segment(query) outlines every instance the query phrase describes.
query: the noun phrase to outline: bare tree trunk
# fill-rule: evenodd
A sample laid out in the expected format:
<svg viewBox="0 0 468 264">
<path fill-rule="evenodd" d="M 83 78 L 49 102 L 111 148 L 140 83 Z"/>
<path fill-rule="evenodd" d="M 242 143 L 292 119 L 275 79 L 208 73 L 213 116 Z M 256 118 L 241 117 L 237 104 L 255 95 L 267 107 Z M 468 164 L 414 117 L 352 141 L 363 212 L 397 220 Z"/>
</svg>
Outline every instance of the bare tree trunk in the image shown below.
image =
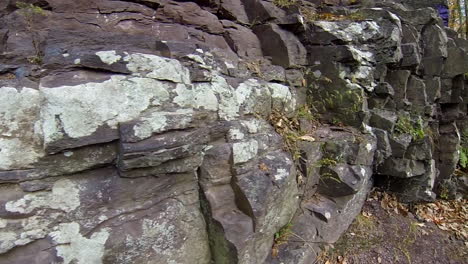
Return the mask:
<svg viewBox="0 0 468 264">
<path fill-rule="evenodd" d="M 459 26 L 458 30 L 457 30 L 461 37 L 463 37 L 464 33 L 465 33 L 463 29 L 463 25 L 464 25 L 462 9 L 461 0 L 457 0 L 457 4 L 459 19 Z"/>
<path fill-rule="evenodd" d="M 464 15 L 465 23 L 465 38 L 467 38 L 468 40 L 468 0 L 464 0 L 464 7 L 465 11 Z"/>
</svg>

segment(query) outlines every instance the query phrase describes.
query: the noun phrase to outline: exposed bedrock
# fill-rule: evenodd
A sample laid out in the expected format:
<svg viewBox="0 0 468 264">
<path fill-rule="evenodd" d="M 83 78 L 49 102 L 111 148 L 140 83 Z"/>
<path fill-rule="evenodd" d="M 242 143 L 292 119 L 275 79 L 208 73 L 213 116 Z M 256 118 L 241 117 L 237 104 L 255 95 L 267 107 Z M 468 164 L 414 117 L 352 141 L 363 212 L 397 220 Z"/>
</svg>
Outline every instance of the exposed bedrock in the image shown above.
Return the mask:
<svg viewBox="0 0 468 264">
<path fill-rule="evenodd" d="M 372 186 L 377 184 L 395 192 L 406 202 L 431 201 L 444 185 L 456 191 L 466 191 L 466 179 L 452 177 L 458 163 L 460 148 L 468 145 L 467 99 L 468 43 L 443 25 L 435 10 L 414 0 L 406 6 L 383 1 L 370 6 L 349 1 L 297 1 L 294 5 L 279 7 L 272 1 L 250 0 L 213 0 L 182 1 L 160 0 L 95 1 L 29 0 L 22 4 L 7 0 L 0 4 L 0 263 L 74 263 L 78 264 L 119 263 L 195 264 L 222 263 L 312 263 L 324 244 L 334 243 L 348 227 L 359 212 Z M 296 131 L 284 130 L 291 125 Z"/>
</svg>

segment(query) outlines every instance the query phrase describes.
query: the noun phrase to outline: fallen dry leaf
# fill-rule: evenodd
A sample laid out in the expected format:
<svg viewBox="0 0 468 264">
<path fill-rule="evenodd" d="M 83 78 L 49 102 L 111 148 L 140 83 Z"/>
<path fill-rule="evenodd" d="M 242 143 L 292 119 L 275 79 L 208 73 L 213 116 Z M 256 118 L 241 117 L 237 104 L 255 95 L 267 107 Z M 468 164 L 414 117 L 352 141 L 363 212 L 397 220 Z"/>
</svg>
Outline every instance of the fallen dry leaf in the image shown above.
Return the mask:
<svg viewBox="0 0 468 264">
<path fill-rule="evenodd" d="M 268 166 L 264 163 L 260 163 L 259 165 L 259 169 L 263 171 L 268 171 L 269 170 Z"/>
<path fill-rule="evenodd" d="M 433 222 L 439 229 L 454 233 L 459 239 L 468 240 L 468 200 L 453 200 L 449 201 L 445 200 L 438 200 L 432 203 L 419 204 L 415 206 L 415 210 L 414 213 L 425 222 Z M 376 191 L 369 196 L 377 198 L 375 199 L 380 201 L 381 207 L 390 213 L 400 214 L 406 217 L 409 213 L 409 206 L 406 204 L 400 203 L 395 196 L 385 193 Z M 419 223 L 418 226 L 423 227 L 425 223 Z M 423 232 L 423 234 L 427 234 L 427 232 Z"/>
<path fill-rule="evenodd" d="M 315 137 L 314 139 L 313 137 L 308 135 L 304 135 L 304 136 L 299 137 L 299 139 L 304 141 L 313 142 L 315 141 Z"/>
<path fill-rule="evenodd" d="M 372 217 L 372 213 L 363 211 L 362 214 L 364 217 L 368 218 Z"/>
</svg>

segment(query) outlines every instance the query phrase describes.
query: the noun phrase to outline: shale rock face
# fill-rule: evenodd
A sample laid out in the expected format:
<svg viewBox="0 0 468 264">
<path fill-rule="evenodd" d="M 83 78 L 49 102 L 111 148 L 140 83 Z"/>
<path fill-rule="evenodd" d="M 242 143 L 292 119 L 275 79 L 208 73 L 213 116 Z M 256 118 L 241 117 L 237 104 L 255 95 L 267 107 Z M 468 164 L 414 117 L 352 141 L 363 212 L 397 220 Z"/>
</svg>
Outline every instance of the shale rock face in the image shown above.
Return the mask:
<svg viewBox="0 0 468 264">
<path fill-rule="evenodd" d="M 462 133 L 467 133 L 465 74 L 468 70 L 468 43 L 443 26 L 435 10 L 429 7 L 381 2 L 372 7 L 340 1 L 302 1 L 282 9 L 270 1 L 248 0 L 215 1 L 115 0 L 91 1 L 33 0 L 20 4 L 13 0 L 0 2 L 0 200 L 0 263 L 201 263 L 312 263 L 323 244 L 335 242 L 359 212 L 368 192 L 375 182 L 399 193 L 404 201 L 432 200 L 439 182 L 449 182 L 457 163 Z M 285 124 L 268 121 L 272 115 L 296 122 L 299 135 L 279 134 Z M 294 139 L 294 150 L 285 148 L 285 139 Z M 299 114 L 305 109 L 321 123 Z M 292 234 L 286 244 L 284 233 Z"/>
</svg>

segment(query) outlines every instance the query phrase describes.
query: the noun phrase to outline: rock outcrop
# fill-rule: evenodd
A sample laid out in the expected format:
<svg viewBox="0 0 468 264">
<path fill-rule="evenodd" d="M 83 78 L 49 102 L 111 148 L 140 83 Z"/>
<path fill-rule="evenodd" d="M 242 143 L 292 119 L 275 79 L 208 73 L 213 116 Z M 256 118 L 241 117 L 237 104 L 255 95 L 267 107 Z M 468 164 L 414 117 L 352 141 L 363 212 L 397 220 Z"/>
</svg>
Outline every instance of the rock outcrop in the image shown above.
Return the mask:
<svg viewBox="0 0 468 264">
<path fill-rule="evenodd" d="M 462 133 L 468 137 L 466 73 L 468 69 L 468 43 L 443 25 L 435 10 L 420 3 L 405 5 L 383 0 L 370 6 L 359 1 L 289 1 L 231 0 L 227 1 L 117 0 L 88 1 L 30 0 L 23 2 L 7 0 L 0 2 L 0 227 L 0 263 L 171 263 L 243 263 L 313 263 L 322 245 L 335 242 L 359 212 L 372 186 L 377 184 L 397 193 L 404 202 L 431 201 L 443 184 L 450 180 L 457 165 Z M 294 124 L 294 131 L 284 131 L 286 119 Z M 272 116 L 280 116 L 280 122 L 273 121 Z"/>
</svg>

